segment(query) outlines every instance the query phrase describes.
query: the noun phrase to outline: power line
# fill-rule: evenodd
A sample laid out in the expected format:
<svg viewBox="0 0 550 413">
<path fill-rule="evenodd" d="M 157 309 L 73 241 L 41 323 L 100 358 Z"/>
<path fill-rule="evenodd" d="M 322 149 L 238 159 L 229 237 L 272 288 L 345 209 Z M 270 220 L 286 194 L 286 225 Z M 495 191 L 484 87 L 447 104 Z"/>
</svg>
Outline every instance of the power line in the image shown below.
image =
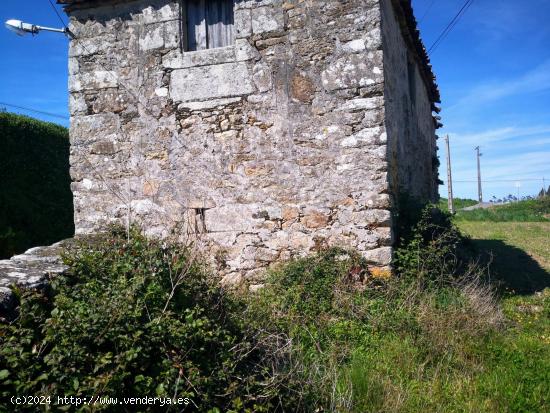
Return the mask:
<svg viewBox="0 0 550 413">
<path fill-rule="evenodd" d="M 510 182 L 517 182 L 538 181 L 544 181 L 544 178 L 532 178 L 524 179 L 518 178 L 520 179 L 512 179 L 492 180 L 483 180 L 480 182 L 487 183 Z M 453 180 L 453 182 L 457 183 L 476 183 L 478 182 L 477 178 L 476 180 Z"/>
<path fill-rule="evenodd" d="M 36 113 L 60 119 L 69 120 L 69 117 L 63 115 L 36 109 L 10 103 L 4 102 L 0 102 L 0 105 L 14 108 L 27 111 Z M 67 27 L 64 21 L 55 7 L 51 0 L 47 0 L 52 8 L 63 26 L 63 27 Z"/>
<path fill-rule="evenodd" d="M 419 21 L 420 24 L 426 17 L 429 13 L 431 9 L 435 3 L 436 0 L 432 0 L 431 2 L 422 16 Z"/>
<path fill-rule="evenodd" d="M 52 117 L 61 118 L 59 119 L 69 120 L 69 117 L 62 115 L 44 111 L 39 110 L 22 106 L 12 104 L 3 102 L 0 102 L 0 106 L 4 106 L 11 107 L 19 109 L 37 113 L 48 116 Z"/>
<path fill-rule="evenodd" d="M 455 27 L 459 21 L 462 17 L 467 11 L 473 3 L 474 0 L 468 0 L 463 7 L 455 17 L 449 24 L 448 26 L 442 33 L 436 42 L 430 47 L 429 54 L 433 54 L 443 42 L 449 34 Z"/>
<path fill-rule="evenodd" d="M 52 2 L 52 0 L 48 0 L 49 3 L 52 8 L 63 26 L 64 27 L 66 27 L 67 26 L 65 22 L 64 21 L 56 8 Z"/>
<path fill-rule="evenodd" d="M 428 54 L 432 54 L 434 52 L 447 36 L 454 28 L 460 19 L 471 5 L 474 0 L 467 0 L 458 12 L 441 33 L 436 40 L 430 47 L 428 50 Z"/>
<path fill-rule="evenodd" d="M 462 6 L 458 12 L 447 25 L 439 35 L 437 38 L 429 48 L 428 50 L 428 54 L 435 50 L 439 44 L 443 41 L 443 39 L 452 29 L 458 21 L 467 7 L 471 4 L 473 0 L 467 0 Z"/>
<path fill-rule="evenodd" d="M 429 56 L 435 52 L 435 51 L 447 36 L 453 29 L 475 0 L 467 0 L 458 12 L 445 28 L 435 41 L 430 47 L 427 52 Z"/>
</svg>

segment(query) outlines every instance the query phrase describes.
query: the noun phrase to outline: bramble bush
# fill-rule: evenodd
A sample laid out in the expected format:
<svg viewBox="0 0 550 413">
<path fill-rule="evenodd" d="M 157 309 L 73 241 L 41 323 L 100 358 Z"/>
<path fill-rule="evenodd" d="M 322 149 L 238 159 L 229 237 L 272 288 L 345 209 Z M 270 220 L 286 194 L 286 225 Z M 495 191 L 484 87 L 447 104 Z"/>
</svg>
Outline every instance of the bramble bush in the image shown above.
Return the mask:
<svg viewBox="0 0 550 413">
<path fill-rule="evenodd" d="M 427 205 L 421 209 L 408 224 L 409 231 L 402 237 L 396 250 L 394 263 L 397 274 L 403 278 L 412 278 L 417 282 L 435 283 L 448 282 L 450 278 L 458 277 L 470 258 L 465 251 L 466 239 L 452 221 L 450 214 L 439 209 L 432 205 Z"/>
<path fill-rule="evenodd" d="M 114 229 L 108 238 L 91 245 L 82 245 L 66 255 L 65 260 L 70 267 L 69 273 L 53 280 L 50 293 L 46 295 L 28 291 L 21 293 L 19 317 L 13 324 L 0 326 L 0 392 L 2 396 L 15 395 L 105 396 L 132 397 L 154 396 L 190 398 L 200 411 L 268 411 L 275 397 L 264 384 L 268 377 L 253 338 L 248 336 L 241 320 L 234 316 L 240 313 L 239 304 L 212 282 L 194 257 L 191 248 L 175 243 L 168 244 L 146 238 L 134 229 L 127 241 L 124 231 Z"/>
<path fill-rule="evenodd" d="M 256 293 L 224 291 L 210 278 L 191 247 L 148 239 L 133 229 L 128 241 L 124 232 L 116 229 L 107 239 L 79 247 L 66 255 L 69 273 L 54 280 L 49 294 L 21 292 L 20 316 L 13 324 L 0 326 L 0 395 L 40 394 L 190 397 L 199 411 L 216 412 L 443 412 L 472 411 L 487 412 L 546 411 L 548 406 L 548 348 L 539 339 L 539 331 L 512 326 L 503 315 L 492 287 L 484 282 L 479 268 L 467 265 L 461 251 L 464 240 L 448 216 L 428 207 L 409 215 L 416 220 L 401 236 L 395 277 L 380 280 L 371 275 L 365 261 L 356 252 L 333 248 L 283 263 L 268 271 L 265 287 Z M 550 300 L 544 299 L 544 312 L 548 315 Z"/>
</svg>

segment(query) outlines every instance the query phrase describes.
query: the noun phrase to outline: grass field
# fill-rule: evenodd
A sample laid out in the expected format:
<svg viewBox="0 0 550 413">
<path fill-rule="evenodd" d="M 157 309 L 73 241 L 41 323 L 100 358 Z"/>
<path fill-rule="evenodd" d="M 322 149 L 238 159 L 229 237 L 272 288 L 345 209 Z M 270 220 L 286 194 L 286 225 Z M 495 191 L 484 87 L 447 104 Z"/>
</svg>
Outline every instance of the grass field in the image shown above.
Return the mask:
<svg viewBox="0 0 550 413">
<path fill-rule="evenodd" d="M 550 368 L 550 222 L 490 222 L 476 221 L 472 222 L 456 220 L 458 225 L 462 231 L 472 237 L 472 243 L 477 252 L 491 259 L 490 269 L 491 275 L 503 283 L 505 290 L 501 300 L 501 305 L 509 324 L 507 331 L 499 337 L 499 344 L 493 348 L 499 351 L 492 360 L 486 362 L 493 370 L 482 375 L 479 388 L 491 388 L 497 393 L 505 389 L 505 393 L 514 388 L 512 381 L 517 380 L 525 380 L 536 376 L 548 382 L 550 374 L 541 370 Z M 526 409 L 521 402 L 516 406 L 492 405 L 488 410 L 497 411 L 548 411 L 548 393 L 539 407 Z M 528 395 L 520 393 L 546 387 L 544 392 L 548 392 L 546 385 L 541 382 L 537 384 L 533 381 L 530 386 L 518 386 L 514 403 Z M 490 344 L 483 352 L 492 352 Z"/>
<path fill-rule="evenodd" d="M 467 205 L 469 200 L 461 200 L 456 207 L 457 211 L 455 218 L 456 221 L 472 221 L 495 222 L 550 222 L 550 197 L 546 197 L 541 199 L 526 200 L 519 202 L 515 202 L 503 205 L 495 205 L 488 208 L 482 208 L 468 211 L 460 210 Z"/>
<path fill-rule="evenodd" d="M 474 247 L 485 257 L 492 258 L 491 273 L 503 281 L 512 289 L 519 292 L 527 293 L 537 291 L 550 286 L 550 222 L 498 222 L 476 221 L 456 221 L 462 231 L 472 237 Z"/>
</svg>

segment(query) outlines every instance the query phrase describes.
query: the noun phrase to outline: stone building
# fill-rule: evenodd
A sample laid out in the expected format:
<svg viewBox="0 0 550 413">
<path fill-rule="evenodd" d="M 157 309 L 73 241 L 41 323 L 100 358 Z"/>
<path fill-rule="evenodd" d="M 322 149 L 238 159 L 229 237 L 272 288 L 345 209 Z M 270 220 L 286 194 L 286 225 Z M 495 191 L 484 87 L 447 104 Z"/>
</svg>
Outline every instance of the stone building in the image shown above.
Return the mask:
<svg viewBox="0 0 550 413">
<path fill-rule="evenodd" d="M 77 234 L 94 232 L 113 222 L 138 222 L 154 235 L 167 236 L 173 228 L 200 241 L 227 283 L 247 279 L 253 285 L 269 263 L 313 250 L 325 244 L 357 248 L 372 265 L 373 271 L 390 269 L 396 204 L 400 191 L 427 201 L 437 198 L 436 118 L 432 115 L 440 98 L 424 47 L 421 42 L 409 0 L 60 0 L 70 18 L 69 79 L 71 126 L 71 172 Z"/>
</svg>

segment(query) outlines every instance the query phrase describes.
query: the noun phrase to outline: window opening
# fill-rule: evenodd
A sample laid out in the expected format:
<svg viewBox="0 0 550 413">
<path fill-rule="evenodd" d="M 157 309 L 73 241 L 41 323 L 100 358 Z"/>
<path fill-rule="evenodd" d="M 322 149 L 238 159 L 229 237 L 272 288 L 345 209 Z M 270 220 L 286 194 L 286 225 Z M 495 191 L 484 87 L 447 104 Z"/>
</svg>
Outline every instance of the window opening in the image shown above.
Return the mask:
<svg viewBox="0 0 550 413">
<path fill-rule="evenodd" d="M 195 51 L 228 46 L 234 44 L 234 33 L 233 29 L 234 23 L 233 0 L 188 0 L 186 9 L 187 21 L 187 51 Z"/>
</svg>

